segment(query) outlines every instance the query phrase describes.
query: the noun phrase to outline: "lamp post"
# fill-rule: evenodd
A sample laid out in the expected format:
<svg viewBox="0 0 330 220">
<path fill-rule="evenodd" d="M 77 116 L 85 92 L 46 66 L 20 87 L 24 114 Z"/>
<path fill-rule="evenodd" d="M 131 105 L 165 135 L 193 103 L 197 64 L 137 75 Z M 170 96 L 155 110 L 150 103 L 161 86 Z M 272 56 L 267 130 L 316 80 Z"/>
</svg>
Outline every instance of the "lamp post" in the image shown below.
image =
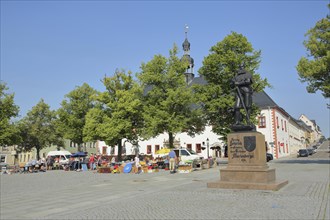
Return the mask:
<svg viewBox="0 0 330 220">
<path fill-rule="evenodd" d="M 207 159 L 209 159 L 209 139 L 207 137 L 206 141 L 207 145 Z"/>
</svg>

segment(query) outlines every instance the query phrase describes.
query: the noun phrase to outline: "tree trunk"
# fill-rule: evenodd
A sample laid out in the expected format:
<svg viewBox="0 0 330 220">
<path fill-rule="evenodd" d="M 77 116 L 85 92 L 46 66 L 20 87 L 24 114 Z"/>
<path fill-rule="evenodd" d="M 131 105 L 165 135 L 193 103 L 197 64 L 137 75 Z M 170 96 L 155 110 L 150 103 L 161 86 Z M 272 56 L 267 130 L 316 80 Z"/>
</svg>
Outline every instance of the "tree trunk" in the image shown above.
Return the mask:
<svg viewBox="0 0 330 220">
<path fill-rule="evenodd" d="M 169 147 L 170 149 L 174 148 L 174 140 L 173 133 L 171 132 L 169 132 Z"/>
<path fill-rule="evenodd" d="M 38 145 L 36 148 L 36 160 L 39 160 L 40 158 L 39 154 L 40 152 L 40 148 Z"/>
<path fill-rule="evenodd" d="M 118 162 L 121 161 L 122 155 L 122 141 L 120 138 L 117 143 L 118 148 L 118 152 L 117 159 Z"/>
<path fill-rule="evenodd" d="M 80 152 L 82 151 L 81 143 L 79 143 L 78 146 L 77 151 Z"/>
</svg>

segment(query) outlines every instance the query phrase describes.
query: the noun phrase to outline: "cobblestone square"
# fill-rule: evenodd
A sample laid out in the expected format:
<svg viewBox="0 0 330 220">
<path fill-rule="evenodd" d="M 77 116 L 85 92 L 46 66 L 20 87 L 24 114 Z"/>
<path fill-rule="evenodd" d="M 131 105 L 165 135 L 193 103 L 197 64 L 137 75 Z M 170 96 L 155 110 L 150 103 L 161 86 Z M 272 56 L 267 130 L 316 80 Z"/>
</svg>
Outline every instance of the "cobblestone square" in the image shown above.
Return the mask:
<svg viewBox="0 0 330 220">
<path fill-rule="evenodd" d="M 187 174 L 171 174 L 167 171 L 162 170 L 158 173 L 138 174 L 102 174 L 89 171 L 85 172 L 65 171 L 60 170 L 43 173 L 23 174 L 1 175 L 1 219 L 309 219 L 329 219 L 329 159 L 311 158 L 288 158 L 268 163 L 271 168 L 276 168 L 277 179 L 287 179 L 290 183 L 278 191 L 210 189 L 206 187 L 207 182 L 219 180 L 219 167 L 226 166 L 225 162 L 214 168 L 195 171 Z"/>
</svg>

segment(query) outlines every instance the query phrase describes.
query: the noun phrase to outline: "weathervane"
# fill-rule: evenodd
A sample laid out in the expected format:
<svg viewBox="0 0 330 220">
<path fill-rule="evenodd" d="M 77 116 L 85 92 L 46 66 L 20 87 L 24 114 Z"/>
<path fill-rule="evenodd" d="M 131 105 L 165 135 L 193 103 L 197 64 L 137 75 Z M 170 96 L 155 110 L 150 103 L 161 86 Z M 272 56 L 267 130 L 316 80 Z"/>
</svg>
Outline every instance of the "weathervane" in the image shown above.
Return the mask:
<svg viewBox="0 0 330 220">
<path fill-rule="evenodd" d="M 189 27 L 186 23 L 185 25 L 185 36 L 187 39 L 187 35 Z"/>
</svg>

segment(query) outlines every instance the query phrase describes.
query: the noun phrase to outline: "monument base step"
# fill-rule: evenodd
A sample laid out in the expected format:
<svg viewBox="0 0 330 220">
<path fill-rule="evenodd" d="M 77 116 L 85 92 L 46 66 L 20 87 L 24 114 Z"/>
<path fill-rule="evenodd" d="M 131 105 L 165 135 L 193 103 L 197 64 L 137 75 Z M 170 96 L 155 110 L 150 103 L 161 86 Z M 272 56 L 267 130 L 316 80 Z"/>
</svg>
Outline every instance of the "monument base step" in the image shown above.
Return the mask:
<svg viewBox="0 0 330 220">
<path fill-rule="evenodd" d="M 207 183 L 207 187 L 210 188 L 214 188 L 233 189 L 242 189 L 261 190 L 271 190 L 276 191 L 288 184 L 288 183 L 287 179 L 286 181 L 277 181 L 266 183 L 260 183 L 250 182 L 252 183 L 246 182 L 235 182 L 223 181 L 211 182 Z"/>
</svg>

